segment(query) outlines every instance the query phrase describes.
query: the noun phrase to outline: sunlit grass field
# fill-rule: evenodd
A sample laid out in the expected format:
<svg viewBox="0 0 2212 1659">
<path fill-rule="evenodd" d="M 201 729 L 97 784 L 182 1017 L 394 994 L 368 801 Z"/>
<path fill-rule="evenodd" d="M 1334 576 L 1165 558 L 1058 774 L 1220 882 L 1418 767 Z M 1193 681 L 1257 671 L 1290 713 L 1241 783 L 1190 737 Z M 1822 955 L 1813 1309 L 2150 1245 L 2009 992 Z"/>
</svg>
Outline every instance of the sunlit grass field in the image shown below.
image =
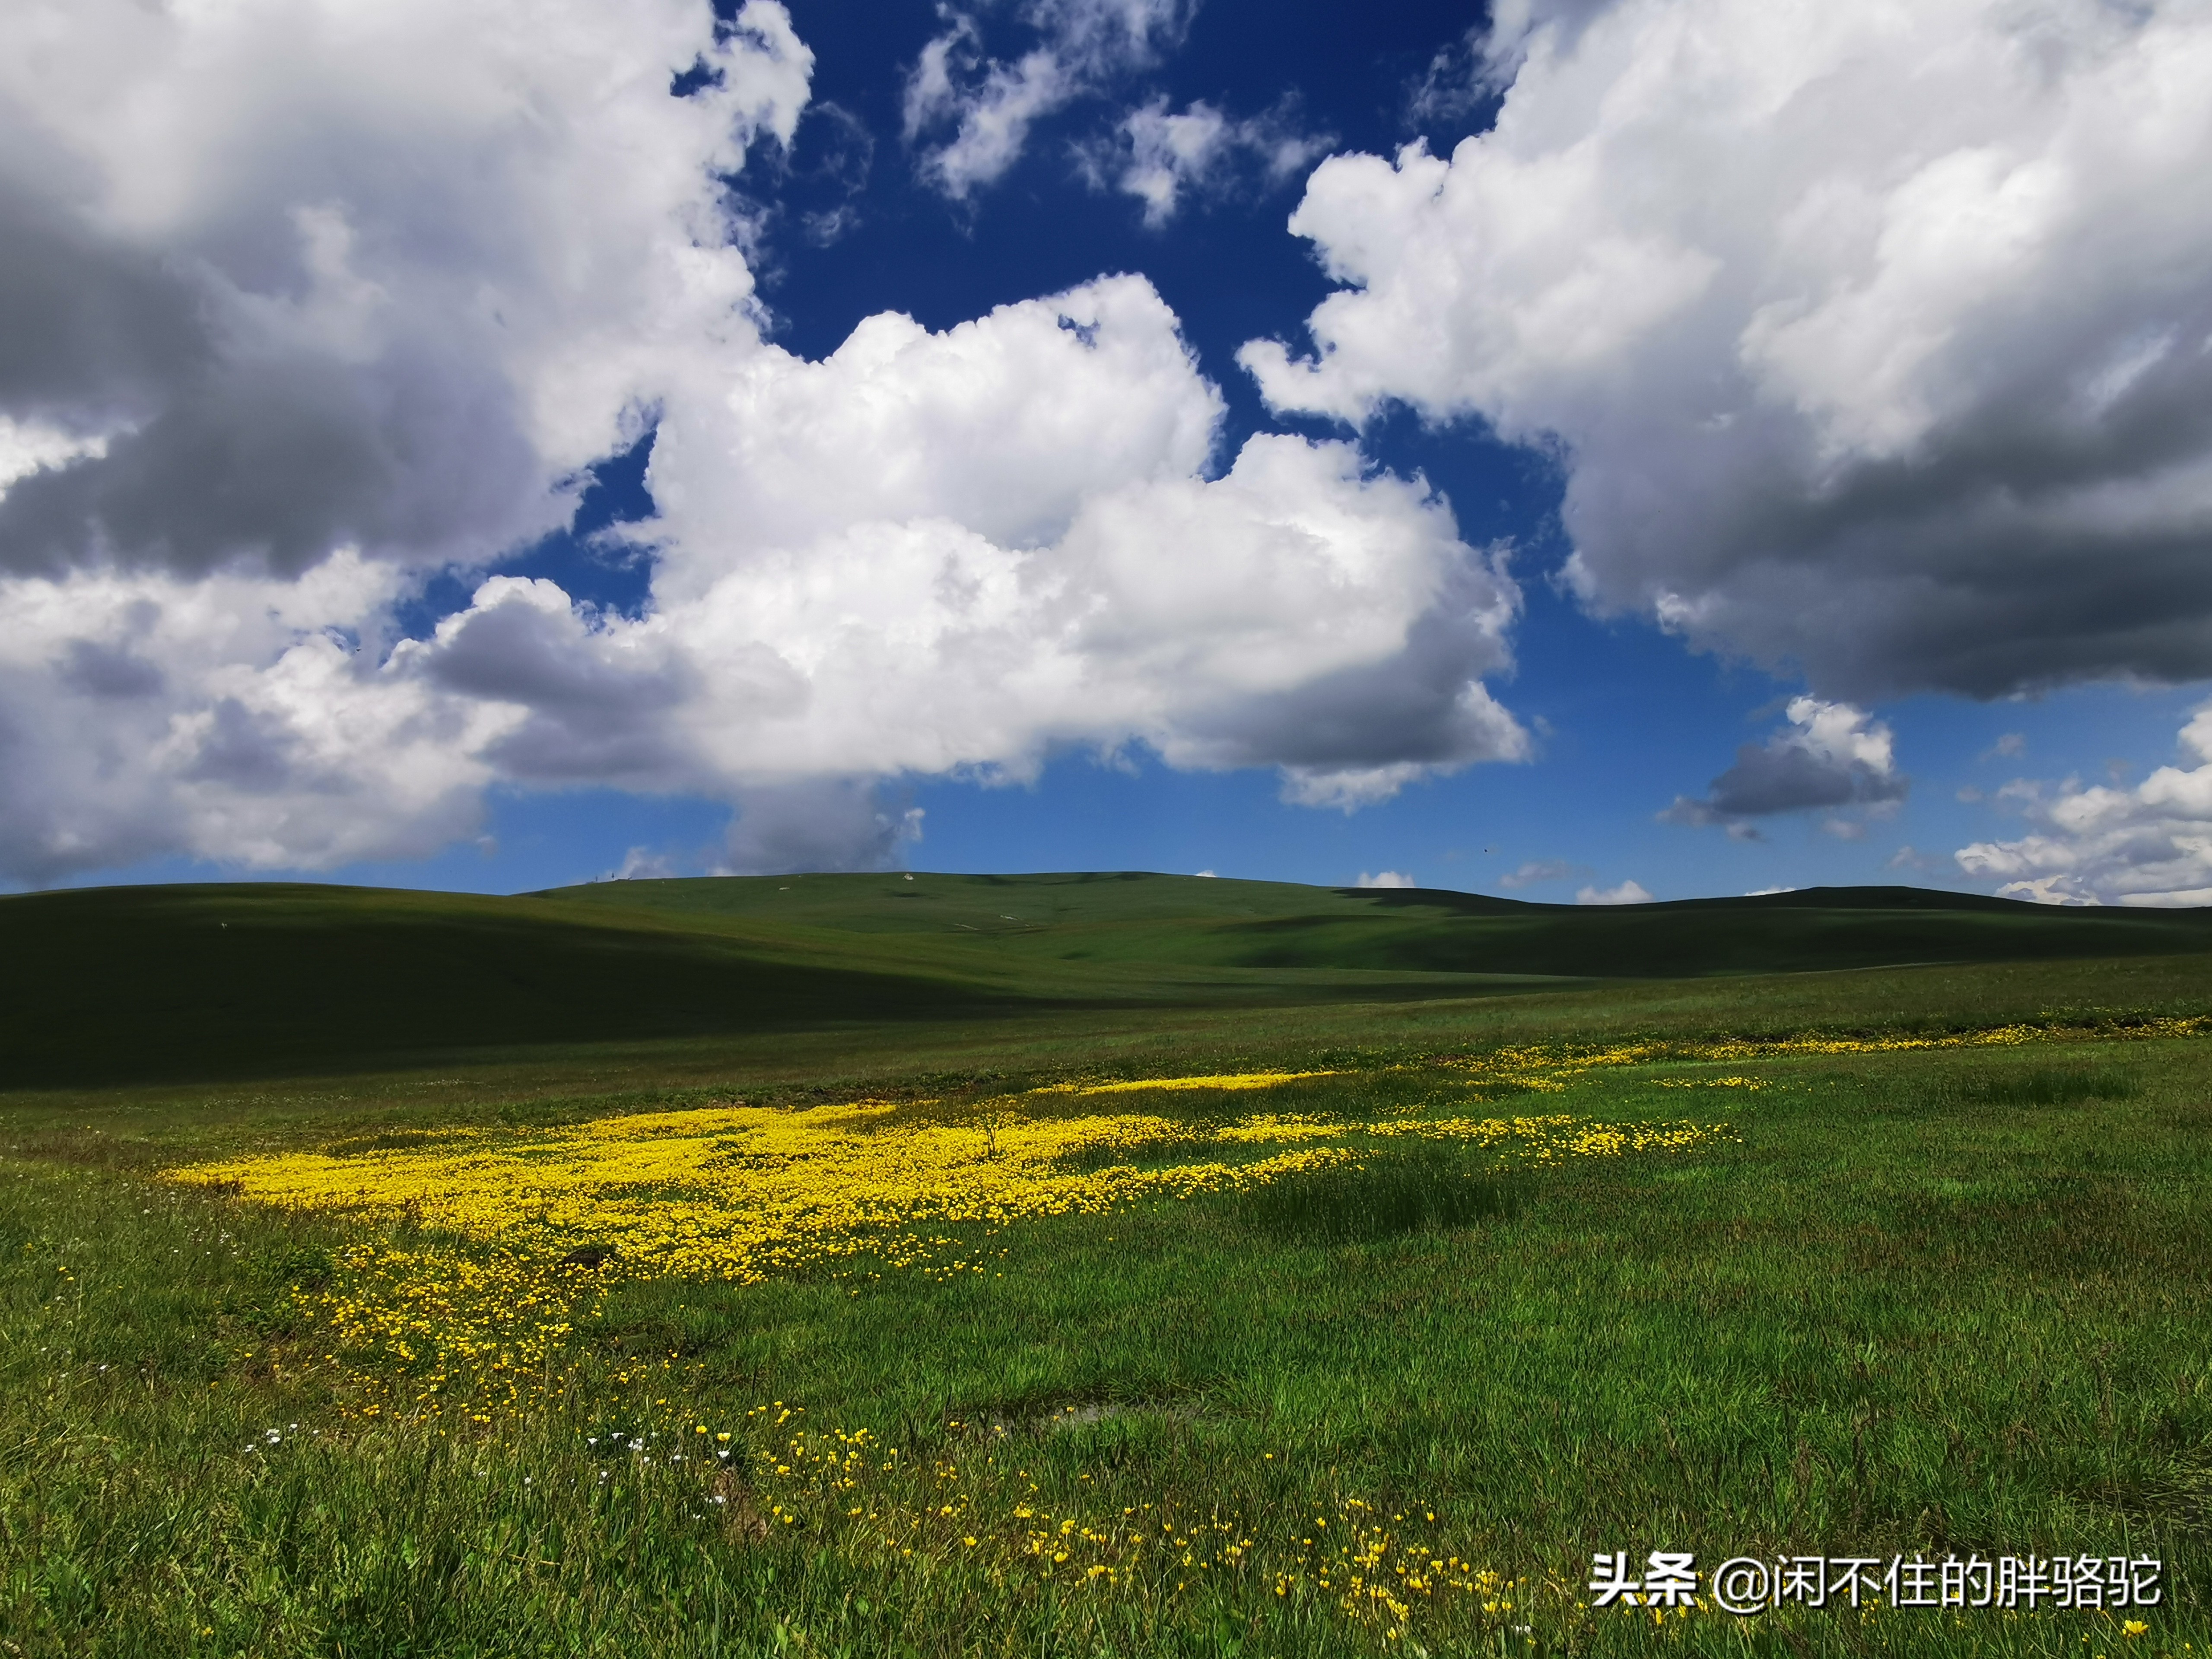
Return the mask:
<svg viewBox="0 0 2212 1659">
<path fill-rule="evenodd" d="M 2165 959 L 1816 974 L 1374 1005 L 1095 1013 L 492 1056 L 447 1068 L 15 1094 L 0 1115 L 0 1653 L 259 1655 L 2179 1654 L 2208 1650 L 2212 1513 L 2212 961 Z M 2158 1607 L 2098 1611 L 1594 1609 L 1593 1553 L 1733 1555 L 2113 1555 L 2164 1562 Z"/>
</svg>

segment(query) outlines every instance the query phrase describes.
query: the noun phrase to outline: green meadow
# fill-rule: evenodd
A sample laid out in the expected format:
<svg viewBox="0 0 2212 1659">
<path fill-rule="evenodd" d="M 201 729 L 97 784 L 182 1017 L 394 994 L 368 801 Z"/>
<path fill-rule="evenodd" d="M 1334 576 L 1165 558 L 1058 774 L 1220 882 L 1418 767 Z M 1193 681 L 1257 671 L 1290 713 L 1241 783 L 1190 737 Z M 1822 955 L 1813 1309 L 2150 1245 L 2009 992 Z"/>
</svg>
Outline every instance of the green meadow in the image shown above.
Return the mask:
<svg viewBox="0 0 2212 1659">
<path fill-rule="evenodd" d="M 2212 1650 L 2212 915 L 2048 909 L 1893 888 L 1589 910 L 1474 897 L 1139 876 L 890 875 L 611 884 L 507 899 L 268 884 L 102 890 L 0 900 L 0 1650 L 8 1655 L 496 1656 L 2179 1655 Z M 1762 1560 L 2118 1559 L 2160 1598 L 2149 1606 L 1896 1607 L 1881 1588 L 1759 1611 L 1591 1604 L 1594 1554 Z M 833 1234 L 871 1147 L 1008 1199 Z M 771 1181 L 799 1182 L 800 1250 L 708 1273 L 699 1251 L 764 1222 Z M 641 1160 L 568 1208 L 565 1182 L 600 1156 Z M 718 1218 L 680 1249 L 641 1243 L 660 1213 Z M 811 1127 L 845 1161 L 805 1188 Z M 696 1170 L 665 1151 L 708 1126 Z"/>
</svg>

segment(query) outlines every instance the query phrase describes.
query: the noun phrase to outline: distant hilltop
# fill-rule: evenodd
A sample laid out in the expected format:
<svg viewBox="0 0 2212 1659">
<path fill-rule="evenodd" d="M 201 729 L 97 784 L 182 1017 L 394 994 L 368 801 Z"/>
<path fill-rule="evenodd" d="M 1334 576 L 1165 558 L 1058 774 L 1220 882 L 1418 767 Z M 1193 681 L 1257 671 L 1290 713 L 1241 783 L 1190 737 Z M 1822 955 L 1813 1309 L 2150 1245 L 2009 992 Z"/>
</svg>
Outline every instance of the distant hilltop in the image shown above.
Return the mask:
<svg viewBox="0 0 2212 1659">
<path fill-rule="evenodd" d="M 306 1073 L 533 1045 L 659 1041 L 887 1020 L 951 1020 L 1079 1009 L 1407 1000 L 1512 995 L 1571 981 L 1815 972 L 1922 963 L 1991 963 L 2212 952 L 2212 911 L 2058 908 L 1905 887 L 1815 888 L 1767 895 L 1613 906 L 1556 905 L 1416 888 L 1340 888 L 1127 872 L 992 876 L 915 872 L 610 881 L 507 897 L 298 884 L 220 884 L 78 890 L 0 897 L 0 1087 Z"/>
</svg>

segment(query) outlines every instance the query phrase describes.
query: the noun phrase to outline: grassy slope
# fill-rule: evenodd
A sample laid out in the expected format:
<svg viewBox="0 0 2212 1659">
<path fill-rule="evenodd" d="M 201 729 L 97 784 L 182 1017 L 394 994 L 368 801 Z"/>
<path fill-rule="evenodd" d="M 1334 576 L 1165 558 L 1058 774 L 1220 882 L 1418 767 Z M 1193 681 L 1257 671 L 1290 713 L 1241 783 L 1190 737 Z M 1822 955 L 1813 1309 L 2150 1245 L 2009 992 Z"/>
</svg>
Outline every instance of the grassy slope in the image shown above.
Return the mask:
<svg viewBox="0 0 2212 1659">
<path fill-rule="evenodd" d="M 0 899 L 0 1088 L 312 1074 L 591 1044 L 665 1044 L 926 1023 L 937 1030 L 1029 1015 L 1086 1020 L 1103 1012 L 1433 1000 L 1538 993 L 1563 977 L 1657 977 L 1863 968 L 1886 963 L 2137 957 L 2212 950 L 2212 913 L 2075 912 L 1900 889 L 1846 890 L 1608 909 L 1529 905 L 1456 893 L 1348 890 L 1132 874 L 994 877 L 866 875 L 609 884 L 508 898 L 301 885 L 251 884 L 100 890 Z"/>
<path fill-rule="evenodd" d="M 539 1043 L 438 1056 L 431 1065 L 394 1059 L 347 1073 L 327 1064 L 252 1077 L 0 1090 L 0 1120 L 26 1149 L 63 1135 L 81 1156 L 133 1165 L 176 1154 L 319 1142 L 325 1137 L 467 1123 L 541 1123 L 744 1098 L 791 1103 L 921 1093 L 953 1099 L 1072 1077 L 1204 1074 L 1253 1068 L 1382 1066 L 1520 1042 L 1768 1036 L 1808 1030 L 1869 1034 L 1983 1029 L 2020 1023 L 2095 1024 L 2138 1014 L 2195 1016 L 2212 1006 L 2212 957 L 2166 956 L 1694 979 L 1555 982 L 1519 994 L 1414 1001 L 1012 1011 L 925 1022 L 893 1021 L 640 1042 Z"/>
<path fill-rule="evenodd" d="M 1749 1061 L 1596 1072 L 1543 1105 L 1607 1117 L 1728 1111 L 1744 1140 L 1684 1162 L 1595 1162 L 1533 1181 L 1517 1213 L 1480 1227 L 1336 1247 L 1260 1237 L 1203 1206 L 1063 1221 L 998 1237 L 993 1274 L 754 1285 L 629 1285 L 587 1334 L 574 1412 L 472 1437 L 347 1420 L 288 1291 L 293 1264 L 347 1237 L 342 1218 L 291 1217 L 111 1173 L 189 1155 L 206 1119 L 188 1107 L 127 1146 L 91 1119 L 0 1151 L 0 1626 L 29 1653 L 706 1654 L 1328 1656 L 1410 1650 L 1334 1615 L 1327 1595 L 1275 1596 L 1261 1569 L 1311 1559 L 1298 1534 L 1352 1496 L 1439 1517 L 1422 1534 L 1537 1585 L 1527 1613 L 1421 1626 L 1431 1653 L 2041 1656 L 2203 1651 L 2212 1441 L 2212 1320 L 2202 1295 L 2212 1188 L 2199 1040 Z M 1568 1595 L 1595 1547 L 1759 1551 L 2124 1550 L 2164 1555 L 2173 1594 L 2139 1641 L 2111 1616 L 1794 1618 L 1781 1630 L 1692 1620 L 1662 1645 L 1639 1624 L 1576 1620 Z M 2112 969 L 1990 968 L 1685 985 L 1600 988 L 1459 1011 L 1421 1027 L 1430 1045 L 1537 1038 L 1654 1016 L 1735 1030 L 1787 1022 L 1790 1009 L 1905 1024 L 2001 1007 L 2113 1002 L 2207 985 L 2200 961 Z M 591 1455 L 584 1434 L 613 1422 L 680 1439 L 775 1401 L 805 1404 L 817 1427 L 868 1427 L 919 1467 L 853 1494 L 759 1483 L 799 1518 L 766 1540 L 711 1516 L 680 1472 Z M 1105 1522 L 1144 1504 L 1186 1521 L 1234 1515 L 1255 1537 L 1255 1570 L 1218 1590 L 1045 1594 L 1020 1553 L 1027 1509 Z M 1081 1401 L 1130 1408 L 1078 1431 L 1023 1435 L 1011 1460 L 952 1425 Z M 960 1504 L 907 1560 L 866 1548 L 850 1505 Z M 1240 1104 L 1370 1110 L 1423 1079 L 1369 1073 Z M 1768 1084 L 1757 1095 L 1661 1091 L 1653 1079 L 1751 1070 Z M 2106 1078 L 2107 1091 L 2045 1103 L 2025 1085 L 2044 1073 Z M 320 1101 L 282 1109 L 310 1141 L 334 1133 Z"/>
<path fill-rule="evenodd" d="M 738 1026 L 786 1026 L 823 1019 L 888 1020 L 985 1004 L 985 990 L 950 979 L 885 971 L 860 950 L 793 951 L 635 915 L 604 914 L 538 901 L 314 886 L 243 884 L 107 890 L 8 898 L 0 912 L 0 1084 L 261 1074 L 331 1069 L 468 1048 L 612 1038 L 649 1039 Z"/>
<path fill-rule="evenodd" d="M 1279 884 L 1116 872 L 1009 876 L 889 875 L 707 879 L 592 884 L 544 896 L 580 907 L 799 927 L 811 931 L 907 935 L 958 945 L 969 960 L 1023 963 L 1049 982 L 1073 964 L 1146 963 L 1273 970 L 1314 969 L 1596 977 L 1802 971 L 1930 961 L 1984 961 L 2139 955 L 2212 949 L 2212 912 L 2072 910 L 1906 888 L 1817 889 L 1784 894 L 1628 907 L 1549 906 L 1443 890 L 1327 889 Z"/>
</svg>

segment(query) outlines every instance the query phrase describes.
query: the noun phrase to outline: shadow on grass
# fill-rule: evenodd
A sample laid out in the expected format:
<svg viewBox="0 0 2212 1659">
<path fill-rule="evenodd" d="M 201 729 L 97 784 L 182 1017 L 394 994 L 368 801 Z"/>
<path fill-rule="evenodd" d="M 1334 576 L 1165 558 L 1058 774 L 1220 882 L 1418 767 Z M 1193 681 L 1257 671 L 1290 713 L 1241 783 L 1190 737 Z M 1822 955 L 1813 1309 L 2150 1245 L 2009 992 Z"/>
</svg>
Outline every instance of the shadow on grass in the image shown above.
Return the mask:
<svg viewBox="0 0 2212 1659">
<path fill-rule="evenodd" d="M 1155 1170 L 1188 1164 L 1256 1161 L 1279 1150 L 1271 1146 L 1238 1146 L 1200 1134 L 1166 1137 L 1133 1144 L 1112 1144 L 1082 1146 L 1056 1155 L 1050 1162 L 1055 1170 L 1085 1175 L 1111 1168 Z"/>
<path fill-rule="evenodd" d="M 1353 1162 L 1302 1170 L 1219 1200 L 1231 1219 L 1274 1238 L 1327 1243 L 1370 1241 L 1417 1231 L 1461 1229 L 1516 1213 L 1521 1196 L 1509 1182 L 1468 1168 L 1463 1154 L 1450 1147 L 1419 1146 L 1365 1151 Z"/>
<path fill-rule="evenodd" d="M 2097 1100 L 2129 1099 L 2139 1096 L 2142 1084 L 2133 1073 L 2115 1067 L 2063 1067 L 2039 1066 L 1982 1077 L 1968 1082 L 1961 1091 L 1965 1098 L 1978 1104 L 2045 1106 L 2075 1104 Z"/>
</svg>

